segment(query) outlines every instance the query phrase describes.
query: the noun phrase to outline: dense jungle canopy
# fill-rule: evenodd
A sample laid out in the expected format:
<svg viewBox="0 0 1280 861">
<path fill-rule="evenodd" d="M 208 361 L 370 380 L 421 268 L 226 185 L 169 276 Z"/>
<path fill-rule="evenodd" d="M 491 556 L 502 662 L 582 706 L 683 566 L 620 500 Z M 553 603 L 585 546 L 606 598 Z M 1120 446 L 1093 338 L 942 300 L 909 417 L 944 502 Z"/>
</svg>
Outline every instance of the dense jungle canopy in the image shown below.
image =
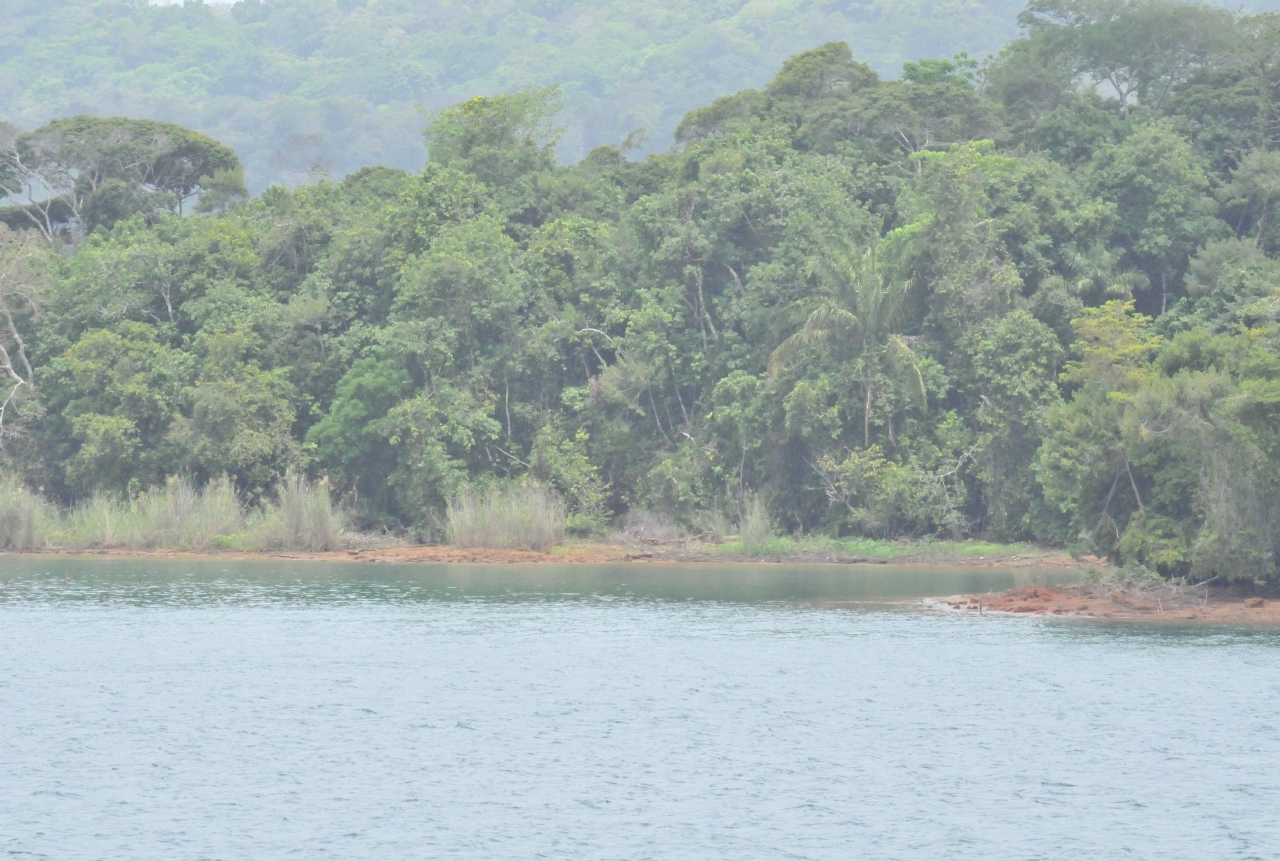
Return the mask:
<svg viewBox="0 0 1280 861">
<path fill-rule="evenodd" d="M 461 490 L 532 477 L 564 495 L 574 530 L 588 534 L 628 511 L 654 511 L 696 529 L 704 514 L 762 499 L 779 529 L 845 535 L 970 535 L 1061 540 L 1169 575 L 1274 578 L 1280 536 L 1280 20 L 1164 1 L 1036 0 L 1021 14 L 1022 33 L 985 66 L 961 59 L 906 62 L 901 79 L 884 79 L 839 41 L 790 57 L 766 85 L 714 100 L 681 119 L 672 149 L 637 162 L 610 144 L 565 167 L 555 157 L 562 93 L 548 88 L 467 100 L 434 115 L 424 134 L 431 158 L 417 173 L 382 167 L 247 197 L 233 151 L 209 138 L 162 122 L 79 117 L 0 135 L 0 183 L 12 192 L 0 232 L 0 368 L 9 380 L 0 414 L 7 469 L 66 505 L 100 492 L 131 494 L 180 473 L 200 481 L 230 475 L 246 495 L 262 495 L 288 471 L 324 478 L 364 523 L 431 534 L 448 499 Z"/>
</svg>

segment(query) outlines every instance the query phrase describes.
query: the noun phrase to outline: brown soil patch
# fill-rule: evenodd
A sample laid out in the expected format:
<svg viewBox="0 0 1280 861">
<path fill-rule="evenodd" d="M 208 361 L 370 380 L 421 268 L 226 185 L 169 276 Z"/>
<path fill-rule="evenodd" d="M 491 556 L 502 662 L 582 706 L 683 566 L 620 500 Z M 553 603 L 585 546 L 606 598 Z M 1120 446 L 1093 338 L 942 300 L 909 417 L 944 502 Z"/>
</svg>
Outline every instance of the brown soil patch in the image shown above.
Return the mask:
<svg viewBox="0 0 1280 861">
<path fill-rule="evenodd" d="M 1239 588 L 1219 589 L 1171 598 L 1116 592 L 1104 593 L 1090 586 L 1045 587 L 1040 586 L 996 594 L 953 596 L 932 601 L 932 605 L 960 612 L 1067 616 L 1119 620 L 1164 621 L 1191 621 L 1242 624 L 1280 624 L 1280 595 L 1261 596 L 1245 594 Z"/>
</svg>

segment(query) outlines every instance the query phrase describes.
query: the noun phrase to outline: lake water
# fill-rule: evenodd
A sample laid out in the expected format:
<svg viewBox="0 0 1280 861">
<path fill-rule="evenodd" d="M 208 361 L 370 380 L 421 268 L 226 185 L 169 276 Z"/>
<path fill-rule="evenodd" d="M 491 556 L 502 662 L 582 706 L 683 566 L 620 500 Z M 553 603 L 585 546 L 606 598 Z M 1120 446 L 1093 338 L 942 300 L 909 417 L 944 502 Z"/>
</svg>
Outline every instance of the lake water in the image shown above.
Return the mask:
<svg viewBox="0 0 1280 861">
<path fill-rule="evenodd" d="M 1272 629 L 1179 628 L 933 613 L 912 598 L 1038 583 L 1033 574 L 870 567 L 418 567 L 0 557 L 0 850 L 15 858 L 82 859 L 660 859 L 1272 859 L 1280 857 L 1280 633 Z"/>
</svg>

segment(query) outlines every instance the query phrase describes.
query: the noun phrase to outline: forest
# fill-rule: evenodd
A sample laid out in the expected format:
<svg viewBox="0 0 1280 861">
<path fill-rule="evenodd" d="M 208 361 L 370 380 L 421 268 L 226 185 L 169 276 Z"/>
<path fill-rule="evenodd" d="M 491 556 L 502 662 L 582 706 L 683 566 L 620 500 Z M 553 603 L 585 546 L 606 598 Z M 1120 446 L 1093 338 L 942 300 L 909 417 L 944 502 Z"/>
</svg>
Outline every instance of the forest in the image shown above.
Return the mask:
<svg viewBox="0 0 1280 861">
<path fill-rule="evenodd" d="M 464 3 L 442 0 L 5 0 L 0 21 L 0 116 L 29 129 L 73 115 L 128 116 L 173 122 L 202 132 L 236 149 L 255 194 L 274 181 L 293 186 L 322 171 L 340 177 L 363 166 L 382 165 L 417 171 L 425 159 L 420 108 L 438 110 L 470 97 L 558 84 L 564 101 L 557 155 L 576 163 L 599 144 L 621 144 L 636 128 L 646 129 L 640 151 L 664 150 L 685 112 L 747 86 L 762 86 L 787 56 L 828 40 L 848 40 L 859 58 L 883 74 L 897 75 L 903 61 L 967 50 L 986 56 L 1016 33 L 1017 0 L 724 0 L 700 3 L 618 0 L 488 0 Z M 1252 0 L 1253 7 L 1275 4 L 1278 0 Z"/>
<path fill-rule="evenodd" d="M 1035 0 L 1020 14 L 1021 34 L 985 64 L 964 56 L 905 63 L 900 78 L 883 78 L 838 41 L 790 57 L 765 86 L 718 98 L 681 119 L 671 149 L 634 161 L 623 146 L 602 145 L 570 167 L 555 158 L 563 95 L 555 86 L 469 99 L 432 114 L 423 134 L 430 158 L 419 172 L 377 167 L 249 196 L 236 152 L 206 136 L 159 121 L 70 117 L 27 131 L 2 127 L 0 242 L 0 435 L 6 472 L 64 507 L 106 494 L 132 498 L 173 478 L 230 484 L 247 500 L 267 499 L 288 476 L 321 480 L 362 528 L 439 541 L 444 510 L 463 493 L 535 483 L 563 499 L 571 533 L 596 535 L 629 513 L 646 512 L 697 531 L 711 514 L 758 506 L 780 534 L 1055 541 L 1169 577 L 1275 579 L 1280 541 L 1280 19 L 1161 0 Z"/>
</svg>

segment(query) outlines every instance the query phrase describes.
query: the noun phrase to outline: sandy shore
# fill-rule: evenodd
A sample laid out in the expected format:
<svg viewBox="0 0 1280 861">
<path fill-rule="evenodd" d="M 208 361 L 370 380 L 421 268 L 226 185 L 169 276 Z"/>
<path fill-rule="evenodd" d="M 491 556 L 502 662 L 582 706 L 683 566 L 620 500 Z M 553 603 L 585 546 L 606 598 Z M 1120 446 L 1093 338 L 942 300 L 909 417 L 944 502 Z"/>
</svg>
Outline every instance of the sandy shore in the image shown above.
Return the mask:
<svg viewBox="0 0 1280 861">
<path fill-rule="evenodd" d="M 1280 624 L 1280 594 L 1252 594 L 1252 590 L 1236 587 L 1224 589 L 1194 590 L 1182 595 L 1156 594 L 1145 595 L 1103 590 L 1091 585 L 1056 587 L 1034 587 L 997 594 L 965 595 L 926 600 L 927 605 L 954 612 L 978 614 L 1017 614 L 1067 616 L 1124 621 L 1208 622 L 1234 624 Z"/>
</svg>

